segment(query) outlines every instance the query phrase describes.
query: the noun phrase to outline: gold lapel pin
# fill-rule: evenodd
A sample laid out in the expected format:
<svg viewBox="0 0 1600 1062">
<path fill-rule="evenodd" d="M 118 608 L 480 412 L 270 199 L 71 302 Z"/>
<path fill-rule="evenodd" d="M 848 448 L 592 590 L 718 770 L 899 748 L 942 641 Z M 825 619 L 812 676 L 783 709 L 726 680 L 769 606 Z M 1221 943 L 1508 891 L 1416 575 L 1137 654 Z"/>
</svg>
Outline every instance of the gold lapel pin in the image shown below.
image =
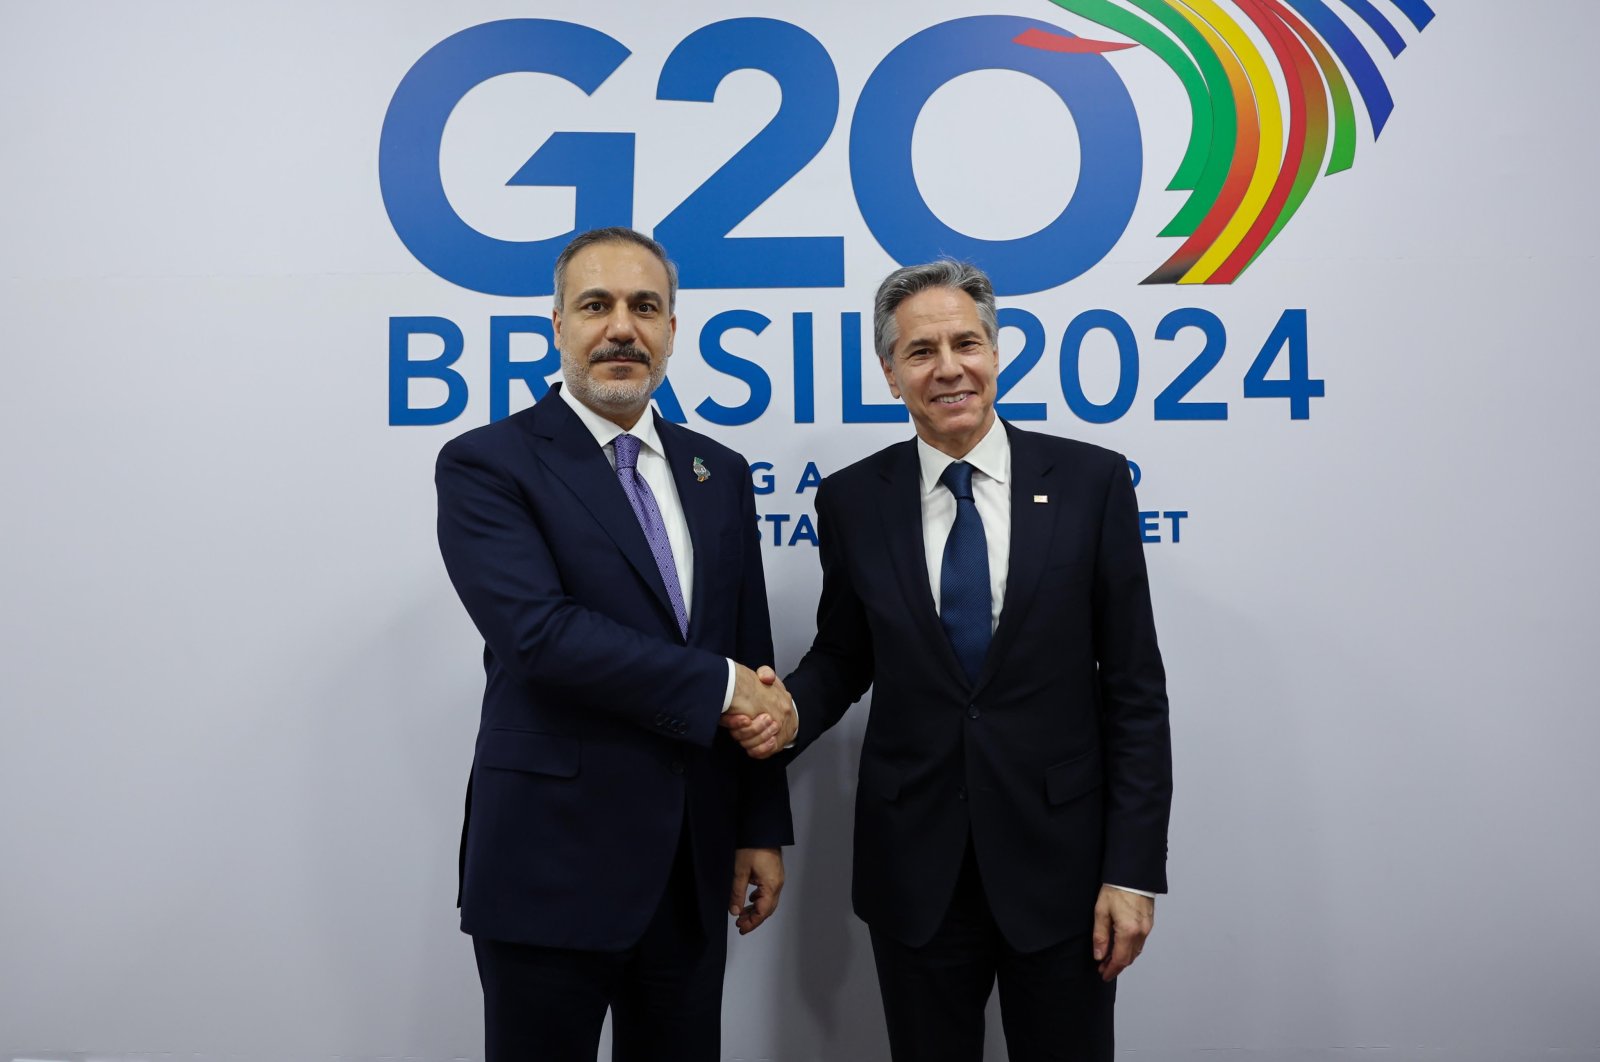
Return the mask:
<svg viewBox="0 0 1600 1062">
<path fill-rule="evenodd" d="M 1048 503 L 1048 495 L 1038 494 L 1033 495 L 1033 502 L 1037 504 L 1044 504 Z"/>
<path fill-rule="evenodd" d="M 710 473 L 703 462 L 702 458 L 697 456 L 693 459 L 692 470 L 698 482 L 704 482 L 710 477 Z"/>
</svg>

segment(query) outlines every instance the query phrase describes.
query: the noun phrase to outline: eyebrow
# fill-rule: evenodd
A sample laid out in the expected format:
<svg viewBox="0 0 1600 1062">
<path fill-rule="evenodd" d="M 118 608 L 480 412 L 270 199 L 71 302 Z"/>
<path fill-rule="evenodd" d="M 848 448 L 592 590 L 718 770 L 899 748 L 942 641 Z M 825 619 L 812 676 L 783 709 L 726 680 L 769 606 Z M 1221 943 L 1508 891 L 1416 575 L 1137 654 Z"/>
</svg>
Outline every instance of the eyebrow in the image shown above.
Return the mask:
<svg viewBox="0 0 1600 1062">
<path fill-rule="evenodd" d="M 937 337 L 925 336 L 921 336 L 905 341 L 905 347 L 907 351 L 913 350 L 932 345 L 936 345 Z M 980 338 L 984 336 L 981 331 L 968 329 L 955 334 L 950 337 L 953 342 L 973 338 Z"/>
<path fill-rule="evenodd" d="M 574 302 L 581 305 L 584 301 L 598 297 L 608 299 L 614 298 L 616 294 L 607 289 L 599 288 L 590 288 L 582 291 L 572 297 Z M 664 296 L 651 289 L 642 289 L 628 293 L 626 297 L 628 301 L 633 302 L 649 300 L 664 304 L 665 300 Z"/>
</svg>

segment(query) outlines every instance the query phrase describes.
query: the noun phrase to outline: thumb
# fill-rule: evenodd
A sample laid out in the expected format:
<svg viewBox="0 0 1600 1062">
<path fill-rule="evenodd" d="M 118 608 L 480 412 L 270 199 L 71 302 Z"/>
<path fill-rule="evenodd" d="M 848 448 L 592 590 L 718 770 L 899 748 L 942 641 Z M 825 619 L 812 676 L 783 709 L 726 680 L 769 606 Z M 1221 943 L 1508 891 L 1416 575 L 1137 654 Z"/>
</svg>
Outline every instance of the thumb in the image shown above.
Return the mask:
<svg viewBox="0 0 1600 1062">
<path fill-rule="evenodd" d="M 1098 962 L 1104 959 L 1110 947 L 1112 922 L 1109 906 L 1099 902 L 1095 907 L 1093 933 L 1092 937 L 1093 959 Z"/>
<path fill-rule="evenodd" d="M 742 910 L 750 878 L 751 867 L 742 860 L 736 862 L 729 903 L 729 915 L 738 915 Z"/>
<path fill-rule="evenodd" d="M 770 686 L 777 682 L 777 676 L 775 670 L 771 667 L 767 665 L 762 665 L 757 670 L 756 674 L 758 678 L 764 685 Z"/>
</svg>

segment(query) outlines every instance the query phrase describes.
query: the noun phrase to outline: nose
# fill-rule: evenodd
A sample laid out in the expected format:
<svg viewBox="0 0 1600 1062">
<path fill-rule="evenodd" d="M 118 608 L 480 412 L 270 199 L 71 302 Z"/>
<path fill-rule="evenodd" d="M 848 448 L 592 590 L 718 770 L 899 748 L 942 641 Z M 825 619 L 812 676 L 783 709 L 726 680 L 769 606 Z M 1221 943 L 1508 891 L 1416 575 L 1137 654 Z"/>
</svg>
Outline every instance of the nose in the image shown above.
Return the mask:
<svg viewBox="0 0 1600 1062">
<path fill-rule="evenodd" d="M 954 349 L 947 345 L 942 345 L 936 350 L 935 357 L 934 372 L 937 379 L 948 380 L 957 378 L 964 372 L 961 360 Z"/>
<path fill-rule="evenodd" d="M 606 339 L 617 342 L 631 341 L 637 335 L 632 309 L 620 300 L 607 318 L 606 327 Z"/>
</svg>

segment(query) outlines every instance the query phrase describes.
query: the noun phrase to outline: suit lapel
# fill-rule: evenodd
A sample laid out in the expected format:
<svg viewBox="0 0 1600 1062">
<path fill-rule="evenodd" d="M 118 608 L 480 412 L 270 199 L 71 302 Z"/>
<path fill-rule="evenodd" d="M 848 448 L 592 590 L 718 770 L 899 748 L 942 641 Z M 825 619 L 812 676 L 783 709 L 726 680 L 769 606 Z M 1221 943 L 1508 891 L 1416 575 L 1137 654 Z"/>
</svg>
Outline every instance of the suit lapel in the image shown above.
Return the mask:
<svg viewBox="0 0 1600 1062">
<path fill-rule="evenodd" d="M 991 641 L 979 687 L 983 686 L 1003 660 L 1006 650 L 1029 611 L 1048 559 L 1048 551 L 1062 499 L 1051 495 L 1051 466 L 1042 447 L 1037 446 L 1030 435 L 1005 424 L 1011 449 L 1011 487 L 1010 494 L 1011 536 L 1005 597 L 994 637 Z M 1037 496 L 1048 500 L 1042 502 L 1034 501 Z"/>
<path fill-rule="evenodd" d="M 537 456 L 573 493 L 648 586 L 668 616 L 674 615 L 666 590 L 644 534 L 609 461 L 585 425 L 563 401 L 552 401 L 548 396 L 532 408 L 531 430 L 550 444 L 534 448 Z"/>
<path fill-rule="evenodd" d="M 955 679 L 965 686 L 967 680 L 940 620 L 930 589 L 922 524 L 921 476 L 915 441 L 911 440 L 891 449 L 882 471 L 886 484 L 880 496 L 880 509 L 885 533 L 883 541 L 909 613 L 919 628 L 924 644 L 929 645 Z"/>
<path fill-rule="evenodd" d="M 714 557 L 715 541 L 711 533 L 717 525 L 715 509 L 719 492 L 701 482 L 694 473 L 694 465 L 701 456 L 692 452 L 692 442 L 682 428 L 656 415 L 656 428 L 686 521 L 695 552 L 692 568 L 692 589 L 689 623 L 689 639 L 691 643 L 700 631 L 711 606 L 708 584 Z"/>
</svg>

